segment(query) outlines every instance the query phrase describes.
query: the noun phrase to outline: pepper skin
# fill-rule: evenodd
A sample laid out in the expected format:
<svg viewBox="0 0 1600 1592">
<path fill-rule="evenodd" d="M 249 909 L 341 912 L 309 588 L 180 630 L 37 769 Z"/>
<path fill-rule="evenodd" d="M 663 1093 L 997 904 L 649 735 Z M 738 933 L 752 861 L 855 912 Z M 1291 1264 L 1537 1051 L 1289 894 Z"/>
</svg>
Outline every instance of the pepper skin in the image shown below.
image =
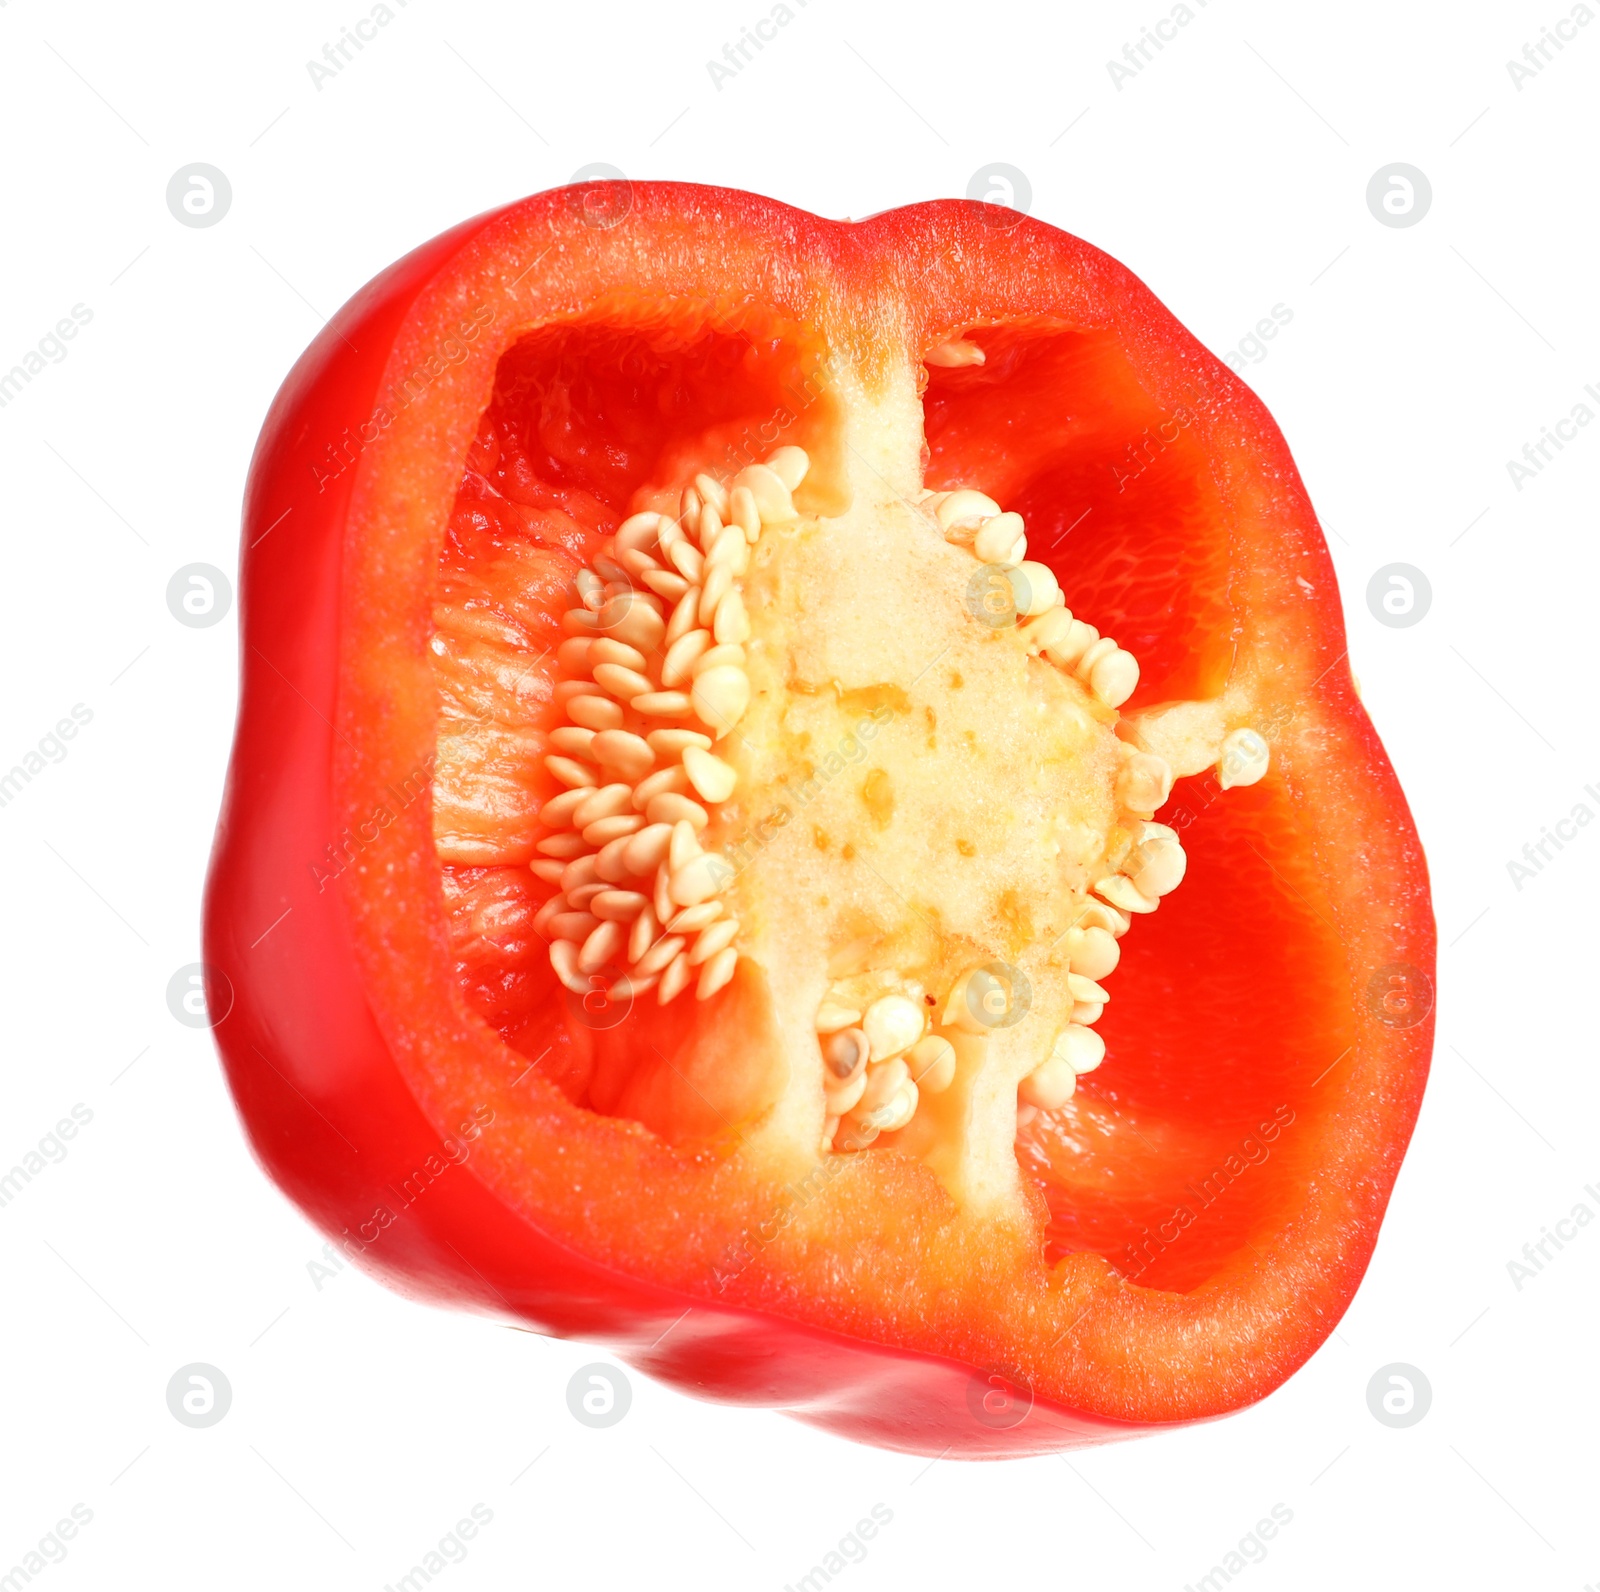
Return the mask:
<svg viewBox="0 0 1600 1592">
<path fill-rule="evenodd" d="M 630 1365 L 708 1398 L 771 1406 L 853 1439 L 920 1454 L 1003 1458 L 1102 1441 L 1229 1413 L 1278 1387 L 1332 1331 L 1364 1274 L 1420 1103 L 1431 1045 L 1434 936 L 1424 860 L 1402 794 L 1352 685 L 1332 564 L 1286 444 L 1261 403 L 1118 263 L 1051 226 L 948 200 L 837 224 L 734 190 L 664 184 L 603 184 L 542 194 L 469 221 L 414 251 L 355 295 L 296 364 L 268 414 L 249 474 L 241 544 L 241 711 L 206 896 L 205 950 L 215 1034 L 250 1144 L 270 1175 L 345 1253 L 402 1293 L 605 1344 Z M 1016 1146 L 1025 1184 L 1014 1221 L 963 1215 L 917 1159 L 884 1149 L 772 1173 L 723 1143 L 680 1144 L 571 1099 L 572 1013 L 542 959 L 516 985 L 516 1024 L 471 992 L 454 948 L 431 827 L 437 700 L 428 651 L 440 551 L 502 355 L 533 329 L 558 322 L 631 331 L 667 304 L 691 330 L 811 350 L 838 392 L 881 393 L 941 340 L 997 329 L 986 374 L 933 370 L 922 397 L 927 486 L 996 479 L 1040 529 L 1034 553 L 1145 666 L 1138 702 L 1231 694 L 1272 743 L 1272 771 L 1259 786 L 1222 792 L 1208 773 L 1180 780 L 1171 802 L 1191 857 L 1185 886 L 1130 938 L 1104 1029 L 1111 1055 L 1070 1104 L 1073 1137 L 1025 1129 Z M 849 480 L 848 405 L 825 396 L 791 414 L 829 481 Z M 1006 376 L 1003 406 L 980 381 Z"/>
</svg>

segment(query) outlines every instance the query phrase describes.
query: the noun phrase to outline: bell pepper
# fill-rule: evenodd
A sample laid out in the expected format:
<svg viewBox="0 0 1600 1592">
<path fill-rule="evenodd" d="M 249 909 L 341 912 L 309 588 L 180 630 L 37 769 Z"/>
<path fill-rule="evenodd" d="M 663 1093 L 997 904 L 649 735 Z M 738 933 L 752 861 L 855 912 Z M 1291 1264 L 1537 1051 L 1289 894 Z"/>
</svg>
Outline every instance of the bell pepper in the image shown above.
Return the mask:
<svg viewBox="0 0 1600 1592">
<path fill-rule="evenodd" d="M 998 1458 L 1111 1439 L 1232 1412 L 1277 1388 L 1333 1330 L 1365 1271 L 1419 1106 L 1431 1046 L 1434 937 L 1424 860 L 1403 796 L 1351 679 L 1333 566 L 1288 447 L 1260 401 L 1115 260 L 1060 230 L 983 204 L 941 200 L 839 224 L 743 192 L 671 183 L 599 183 L 538 195 L 466 222 L 407 255 L 354 295 L 299 360 L 270 409 L 249 471 L 242 529 L 240 715 L 205 901 L 205 952 L 219 1051 L 252 1147 L 269 1174 L 347 1255 L 403 1293 L 602 1343 L 634 1367 L 710 1398 L 771 1406 L 851 1438 L 920 1454 Z"/>
</svg>

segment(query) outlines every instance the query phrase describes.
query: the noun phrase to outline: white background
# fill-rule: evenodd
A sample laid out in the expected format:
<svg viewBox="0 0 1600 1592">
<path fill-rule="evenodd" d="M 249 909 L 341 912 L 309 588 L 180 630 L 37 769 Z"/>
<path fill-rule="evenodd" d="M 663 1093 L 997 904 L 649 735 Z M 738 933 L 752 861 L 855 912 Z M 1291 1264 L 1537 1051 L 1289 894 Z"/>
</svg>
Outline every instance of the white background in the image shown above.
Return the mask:
<svg viewBox="0 0 1600 1592">
<path fill-rule="evenodd" d="M 93 320 L 0 414 L 6 573 L 0 766 L 19 760 L 78 702 L 93 721 L 0 815 L 6 910 L 0 1170 L 22 1157 L 78 1102 L 94 1120 L 0 1212 L 0 1576 L 78 1502 L 94 1513 L 45 1586 L 383 1588 L 481 1502 L 493 1515 L 444 1591 L 590 1584 L 777 1589 L 800 1578 L 877 1502 L 894 1512 L 844 1591 L 917 1586 L 1185 1587 L 1279 1502 L 1294 1518 L 1243 1573 L 1248 1592 L 1357 1585 L 1578 1588 L 1600 1580 L 1594 1447 L 1600 1222 L 1517 1289 L 1506 1264 L 1580 1201 L 1600 1214 L 1593 916 L 1600 833 L 1588 828 L 1519 891 L 1506 864 L 1600 784 L 1594 701 L 1598 424 L 1518 491 L 1505 464 L 1599 384 L 1594 163 L 1600 21 L 1518 89 L 1505 64 L 1568 4 L 1349 4 L 1332 9 L 1214 0 L 1120 90 L 1105 66 L 1165 3 L 915 10 L 812 0 L 743 73 L 717 89 L 705 63 L 766 12 L 764 2 L 612 8 L 414 1 L 320 91 L 305 64 L 366 10 L 346 4 L 84 6 L 0 3 L 1 370 L 82 303 Z M 1033 213 L 1109 249 L 1220 354 L 1281 303 L 1293 318 L 1247 373 L 1284 428 L 1330 535 L 1365 697 L 1408 791 L 1433 866 L 1442 951 L 1437 1067 L 1372 1268 L 1349 1314 L 1312 1362 L 1264 1404 L 1219 1423 L 1068 1456 L 992 1465 L 928 1462 L 851 1446 L 769 1413 L 699 1404 L 635 1376 L 629 1417 L 597 1432 L 568 1415 L 566 1381 L 598 1352 L 403 1302 L 349 1268 L 314 1285 L 320 1238 L 251 1162 L 207 1035 L 168 1015 L 167 980 L 198 957 L 198 902 L 234 713 L 235 622 L 185 629 L 166 609 L 167 580 L 187 562 L 235 568 L 241 479 L 270 396 L 324 317 L 395 256 L 456 221 L 601 160 L 629 174 L 744 186 L 835 217 L 963 192 L 981 163 L 1007 161 L 1030 179 Z M 214 228 L 181 227 L 164 202 L 169 176 L 198 160 L 228 174 L 233 207 Z M 195 1431 L 168 1414 L 167 1380 L 193 1360 L 222 1368 L 234 1392 L 225 1420 Z M 1370 175 L 1399 160 L 1427 173 L 1434 201 L 1415 227 L 1380 226 L 1364 201 Z M 1395 1431 L 1368 1413 L 1368 1379 L 1393 1361 L 1420 1368 L 1434 1397 L 1421 1423 Z M 1379 624 L 1364 599 L 1371 574 L 1397 561 L 1427 574 L 1433 607 L 1408 629 Z"/>
</svg>

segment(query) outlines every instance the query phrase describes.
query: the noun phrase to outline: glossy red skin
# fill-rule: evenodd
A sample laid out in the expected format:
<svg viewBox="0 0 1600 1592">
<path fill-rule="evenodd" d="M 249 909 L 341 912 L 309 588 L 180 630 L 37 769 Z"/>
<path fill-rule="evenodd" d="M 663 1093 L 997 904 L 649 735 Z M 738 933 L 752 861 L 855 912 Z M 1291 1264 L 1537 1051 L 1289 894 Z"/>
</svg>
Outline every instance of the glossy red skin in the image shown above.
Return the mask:
<svg viewBox="0 0 1600 1592">
<path fill-rule="evenodd" d="M 516 206 L 466 222 L 397 262 L 352 299 L 299 361 L 273 403 L 252 462 L 245 502 L 240 598 L 243 675 L 239 725 L 207 891 L 205 941 L 219 1048 L 251 1145 L 273 1178 L 356 1261 L 402 1293 L 605 1344 L 630 1364 L 703 1397 L 771 1406 L 856 1440 L 912 1452 L 967 1457 L 1022 1455 L 1135 1435 L 1151 1428 L 1036 1400 L 1016 1425 L 986 1424 L 971 1414 L 976 1368 L 956 1360 L 902 1351 L 667 1288 L 594 1262 L 514 1213 L 462 1164 L 377 1235 L 367 1219 L 419 1165 L 448 1151 L 409 1089 L 369 1008 L 344 899 L 307 865 L 340 830 L 332 782 L 340 642 L 341 558 L 353 468 L 319 489 L 310 461 L 326 441 L 368 418 L 396 331 L 417 294 L 470 239 Z"/>
</svg>

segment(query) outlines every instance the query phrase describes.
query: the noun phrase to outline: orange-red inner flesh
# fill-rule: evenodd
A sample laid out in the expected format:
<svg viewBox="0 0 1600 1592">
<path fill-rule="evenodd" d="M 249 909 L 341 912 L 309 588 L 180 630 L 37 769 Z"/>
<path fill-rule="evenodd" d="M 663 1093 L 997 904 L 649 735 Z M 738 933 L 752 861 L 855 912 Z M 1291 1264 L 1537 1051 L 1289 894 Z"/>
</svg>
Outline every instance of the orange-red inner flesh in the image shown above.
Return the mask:
<svg viewBox="0 0 1600 1592">
<path fill-rule="evenodd" d="M 444 719 L 477 721 L 468 755 L 490 761 L 478 807 L 444 818 L 491 860 L 444 862 L 444 890 L 457 966 L 468 1003 L 580 1106 L 606 1104 L 616 1091 L 598 1070 L 595 1032 L 573 1022 L 531 919 L 552 888 L 530 874 L 537 804 L 557 790 L 541 765 L 542 733 L 560 722 L 549 697 L 572 577 L 646 483 L 680 478 L 687 461 L 726 476 L 786 441 L 808 448 L 824 483 L 839 447 L 835 416 L 815 374 L 820 353 L 796 328 L 759 323 L 707 325 L 698 313 L 617 312 L 527 335 L 504 356 L 451 519 L 439 571 L 436 621 L 455 656 L 496 647 L 493 687 L 467 687 L 473 671 L 439 660 Z M 1044 1197 L 1046 1257 L 1094 1251 L 1138 1284 L 1181 1291 L 1201 1285 L 1255 1236 L 1278 1227 L 1304 1187 L 1283 1116 L 1348 1042 L 1350 1018 L 1329 975 L 1340 955 L 1312 873 L 1295 876 L 1294 816 L 1275 784 L 1220 793 L 1208 775 L 1181 781 L 1158 818 L 1179 828 L 1190 862 L 1184 885 L 1126 936 L 1101 1031 L 1108 1056 L 1066 1105 L 1031 1122 L 1016 1144 L 1025 1179 Z M 1142 682 L 1130 707 L 1220 690 L 1232 655 L 1224 540 L 1214 533 L 1219 502 L 1206 459 L 1185 424 L 1162 415 L 1132 379 L 1110 335 L 1024 323 L 968 333 L 988 354 L 984 366 L 930 371 L 924 402 L 928 488 L 976 485 L 1026 518 L 1030 556 L 1052 566 L 1073 609 L 1140 659 Z M 702 1013 L 642 1001 L 601 1045 L 672 1054 Z"/>
</svg>

